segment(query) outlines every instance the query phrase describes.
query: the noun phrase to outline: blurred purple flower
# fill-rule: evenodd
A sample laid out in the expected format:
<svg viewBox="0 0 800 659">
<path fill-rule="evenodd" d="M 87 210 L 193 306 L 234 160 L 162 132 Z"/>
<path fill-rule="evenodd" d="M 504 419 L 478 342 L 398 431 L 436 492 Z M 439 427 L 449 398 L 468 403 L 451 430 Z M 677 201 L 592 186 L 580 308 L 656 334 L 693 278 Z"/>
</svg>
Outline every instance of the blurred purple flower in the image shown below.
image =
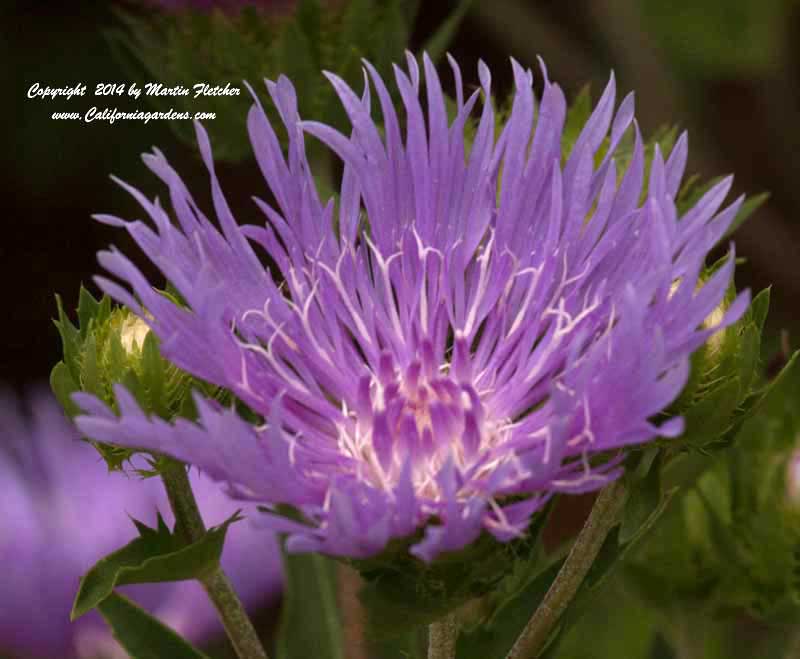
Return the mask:
<svg viewBox="0 0 800 659">
<path fill-rule="evenodd" d="M 238 227 L 220 188 L 206 131 L 196 126 L 221 232 L 204 216 L 160 150 L 143 156 L 145 164 L 167 185 L 177 226 L 159 203 L 120 182 L 139 202 L 157 229 L 103 214 L 99 220 L 125 228 L 188 302 L 185 309 L 158 293 L 130 260 L 116 250 L 100 253 L 99 262 L 135 292 L 99 277 L 101 288 L 149 320 L 166 356 L 187 371 L 231 390 L 267 420 L 254 428 L 232 410 L 199 400 L 200 422 L 149 420 L 119 387 L 120 418 L 86 394 L 75 398 L 88 414 L 77 421 L 87 436 L 174 455 L 233 485 L 241 497 L 293 505 L 307 517 L 307 525 L 276 517 L 267 523 L 289 533 L 288 549 L 361 557 L 381 552 L 389 540 L 425 531 L 411 552 L 424 560 L 465 546 L 486 530 L 502 541 L 523 534 L 532 515 L 553 493 L 593 491 L 621 474 L 622 448 L 660 436 L 675 437 L 684 429 L 680 417 L 655 426 L 653 419 L 673 401 L 687 382 L 690 355 L 714 332 L 740 318 L 750 298 L 743 292 L 713 328 L 702 324 L 723 298 L 734 270 L 734 253 L 699 290 L 706 254 L 730 225 L 742 200 L 717 213 L 732 183 L 724 178 L 679 219 L 675 203 L 688 152 L 684 133 L 666 161 L 657 147 L 643 203 L 645 156 L 630 94 L 616 111 L 613 76 L 563 166 L 561 150 L 566 107 L 563 93 L 542 68 L 545 89 L 536 109 L 531 72 L 512 61 L 516 90 L 511 113 L 497 141 L 492 105 L 483 103 L 473 144 L 465 149 L 464 126 L 481 97 L 490 98 L 490 71 L 479 64 L 480 89 L 465 99 L 459 68 L 452 59 L 457 113 L 449 122 L 439 79 L 429 58 L 424 59 L 426 107 L 421 101 L 418 63 L 409 55 L 407 72 L 394 68 L 405 117 L 400 120 L 384 82 L 369 63 L 364 63 L 383 115 L 382 129 L 371 119 L 369 86 L 360 99 L 339 77 L 328 74 L 354 127 L 349 137 L 321 123 L 300 121 L 294 88 L 285 77 L 266 85 L 289 134 L 288 162 L 261 105 L 253 106 L 247 120 L 255 155 L 277 206 L 255 199 L 267 223 Z M 326 143 L 345 164 L 339 201 L 321 202 L 305 155 L 304 132 Z M 623 176 L 613 160 L 621 140 L 633 123 L 636 147 Z M 251 242 L 265 250 L 281 274 L 277 279 L 261 263 Z"/>
<path fill-rule="evenodd" d="M 4 566 L 0 595 L 0 650 L 38 657 L 126 657 L 95 612 L 70 623 L 69 615 L 81 576 L 101 557 L 125 544 L 138 535 L 128 515 L 155 527 L 156 507 L 171 525 L 173 521 L 160 479 L 141 479 L 118 472 L 110 473 L 94 448 L 79 439 L 55 402 L 42 394 L 31 400 L 30 417 L 24 414 L 14 397 L 0 393 L 0 481 L 4 490 L 0 501 L 0 565 Z M 221 561 L 239 592 L 250 607 L 268 601 L 280 589 L 280 561 L 275 539 L 243 521 L 231 525 Z M 121 589 L 177 631 L 194 641 L 202 641 L 222 630 L 215 611 L 198 583 L 188 581 L 171 584 L 148 584 Z M 191 479 L 207 524 L 220 524 L 237 508 L 216 485 L 195 473 Z"/>
</svg>

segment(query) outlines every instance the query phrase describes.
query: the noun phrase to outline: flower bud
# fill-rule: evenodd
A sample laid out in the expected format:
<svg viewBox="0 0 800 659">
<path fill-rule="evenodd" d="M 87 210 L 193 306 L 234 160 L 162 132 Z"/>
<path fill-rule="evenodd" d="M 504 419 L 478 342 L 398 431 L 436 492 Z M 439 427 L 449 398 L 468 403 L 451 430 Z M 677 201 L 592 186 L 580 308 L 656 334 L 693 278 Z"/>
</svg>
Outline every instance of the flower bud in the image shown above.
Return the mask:
<svg viewBox="0 0 800 659">
<path fill-rule="evenodd" d="M 70 396 L 77 391 L 84 391 L 95 395 L 116 410 L 115 385 L 122 383 L 134 397 L 144 412 L 170 421 L 179 416 L 193 418 L 195 414 L 191 391 L 196 388 L 213 397 L 219 390 L 185 373 L 160 355 L 156 336 L 151 332 L 147 322 L 126 308 L 113 306 L 107 296 L 97 301 L 84 289 L 80 290 L 77 328 L 67 317 L 59 299 L 57 327 L 62 339 L 64 359 L 56 365 L 51 374 L 51 388 L 69 416 L 73 416 L 78 412 Z M 132 455 L 130 450 L 104 445 L 96 445 L 112 469 L 118 469 Z"/>
<path fill-rule="evenodd" d="M 688 381 L 681 394 L 670 408 L 670 414 L 684 416 L 686 428 L 681 441 L 687 447 L 699 449 L 721 442 L 734 436 L 737 430 L 750 414 L 758 398 L 759 364 L 761 336 L 769 302 L 769 290 L 764 290 L 754 298 L 752 304 L 735 324 L 727 325 L 723 322 L 735 300 L 735 291 L 731 285 L 724 298 L 701 322 L 700 331 L 705 334 L 705 342 L 692 356 Z M 701 295 L 704 288 L 710 284 L 719 266 L 714 265 L 703 275 L 693 295 Z M 681 294 L 676 283 L 669 297 Z"/>
</svg>

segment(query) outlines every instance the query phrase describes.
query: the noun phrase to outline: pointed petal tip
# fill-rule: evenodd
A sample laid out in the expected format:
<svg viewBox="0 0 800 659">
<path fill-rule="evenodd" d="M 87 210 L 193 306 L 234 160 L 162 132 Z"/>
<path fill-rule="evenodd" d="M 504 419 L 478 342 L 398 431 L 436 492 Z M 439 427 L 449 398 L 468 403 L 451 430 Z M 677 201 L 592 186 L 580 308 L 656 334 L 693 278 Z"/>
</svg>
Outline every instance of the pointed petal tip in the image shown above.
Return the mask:
<svg viewBox="0 0 800 659">
<path fill-rule="evenodd" d="M 685 430 L 685 422 L 684 418 L 679 416 L 680 417 L 675 417 L 664 422 L 658 426 L 658 435 L 663 437 L 672 438 L 676 438 L 683 434 Z"/>
<path fill-rule="evenodd" d="M 117 227 L 124 227 L 129 223 L 122 219 L 112 215 L 108 214 L 101 213 L 98 213 L 90 215 L 91 219 L 106 225 Z"/>
<path fill-rule="evenodd" d="M 547 67 L 545 61 L 541 55 L 537 54 L 536 59 L 538 63 L 544 79 L 545 85 L 549 85 L 550 84 Z"/>
</svg>

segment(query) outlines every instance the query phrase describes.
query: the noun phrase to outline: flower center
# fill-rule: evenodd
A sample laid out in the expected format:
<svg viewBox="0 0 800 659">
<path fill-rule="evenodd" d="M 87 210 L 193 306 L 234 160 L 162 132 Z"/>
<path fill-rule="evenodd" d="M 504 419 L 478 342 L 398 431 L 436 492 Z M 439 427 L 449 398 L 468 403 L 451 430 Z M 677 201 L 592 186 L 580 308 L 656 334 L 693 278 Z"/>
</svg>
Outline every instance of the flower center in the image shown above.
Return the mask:
<svg viewBox="0 0 800 659">
<path fill-rule="evenodd" d="M 381 486 L 388 487 L 396 483 L 406 463 L 410 462 L 412 480 L 417 493 L 435 496 L 438 488 L 434 478 L 449 458 L 462 470 L 478 465 L 484 449 L 495 443 L 500 434 L 497 424 L 487 421 L 483 401 L 472 383 L 464 377 L 467 373 L 456 368 L 456 361 L 436 369 L 429 346 L 423 346 L 422 354 L 405 368 L 399 368 L 391 354 L 382 354 L 377 373 L 363 376 L 359 382 L 357 403 L 352 411 L 353 427 L 340 433 L 340 445 L 344 452 L 355 458 L 368 469 L 361 474 Z"/>
</svg>

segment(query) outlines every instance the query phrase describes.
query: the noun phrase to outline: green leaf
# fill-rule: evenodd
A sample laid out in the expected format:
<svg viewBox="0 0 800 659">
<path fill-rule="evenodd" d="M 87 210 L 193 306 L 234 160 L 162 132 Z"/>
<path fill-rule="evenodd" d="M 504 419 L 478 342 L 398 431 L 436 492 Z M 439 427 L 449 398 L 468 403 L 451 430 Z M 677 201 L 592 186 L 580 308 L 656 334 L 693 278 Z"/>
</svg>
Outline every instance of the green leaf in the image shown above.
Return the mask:
<svg viewBox="0 0 800 659">
<path fill-rule="evenodd" d="M 683 444 L 699 449 L 715 441 L 729 428 L 730 420 L 741 398 L 741 383 L 739 378 L 735 376 L 706 391 L 699 400 L 685 414 L 687 432 L 680 438 Z"/>
<path fill-rule="evenodd" d="M 208 530 L 201 539 L 188 545 L 178 534 L 170 532 L 159 514 L 157 529 L 152 529 L 134 519 L 140 536 L 128 544 L 97 562 L 81 580 L 70 618 L 74 620 L 96 607 L 108 597 L 116 587 L 128 584 L 179 581 L 202 577 L 218 565 L 228 526 L 242 518 L 237 513 L 222 524 Z"/>
<path fill-rule="evenodd" d="M 286 582 L 282 612 L 277 642 L 277 655 L 279 659 L 345 659 L 343 649 L 342 622 L 337 608 L 335 574 L 335 565 L 329 558 L 316 554 L 290 554 L 284 550 L 284 571 Z"/>
<path fill-rule="evenodd" d="M 97 316 L 100 306 L 98 301 L 91 295 L 87 289 L 81 286 L 79 292 L 78 316 L 81 338 L 85 340 L 90 321 Z"/>
<path fill-rule="evenodd" d="M 81 342 L 79 330 L 72 324 L 64 310 L 62 301 L 60 295 L 55 295 L 56 299 L 58 318 L 54 323 L 59 333 L 62 343 L 62 351 L 64 358 L 64 362 L 68 368 L 74 381 L 78 382 L 80 379 L 80 368 L 79 359 Z"/>
<path fill-rule="evenodd" d="M 791 377 L 796 364 L 800 359 L 800 350 L 797 350 L 788 360 L 778 375 L 750 395 L 747 400 L 742 406 L 743 410 L 737 419 L 738 422 L 737 427 L 752 418 L 755 414 L 759 412 L 772 394 L 776 388 L 781 388 L 786 380 Z"/>
<path fill-rule="evenodd" d="M 728 238 L 760 207 L 770 198 L 770 192 L 763 192 L 747 199 L 742 205 L 728 229 L 719 242 L 725 241 Z"/>
<path fill-rule="evenodd" d="M 562 142 L 562 155 L 565 161 L 568 158 L 574 145 L 591 113 L 592 108 L 590 85 L 586 84 L 581 89 L 577 96 L 567 110 L 564 127 Z"/>
<path fill-rule="evenodd" d="M 682 216 L 696 204 L 700 200 L 702 196 L 723 179 L 721 175 L 703 181 L 699 175 L 695 174 L 688 177 L 686 181 L 682 184 L 676 199 L 676 205 L 680 216 Z"/>
<path fill-rule="evenodd" d="M 117 593 L 113 592 L 99 604 L 98 608 L 101 614 L 110 627 L 115 638 L 126 651 L 132 659 L 208 659 L 206 655 L 199 651 L 168 627 L 127 598 Z"/>
<path fill-rule="evenodd" d="M 121 332 L 119 328 L 111 328 L 106 339 L 105 362 L 105 369 L 107 377 L 113 382 L 121 381 L 130 365 L 129 359 L 121 340 Z"/>
<path fill-rule="evenodd" d="M 770 381 L 768 385 L 761 390 L 762 398 L 766 398 L 775 388 L 782 387 L 793 375 L 796 364 L 800 359 L 800 350 L 794 352 L 778 375 Z"/>
<path fill-rule="evenodd" d="M 563 642 L 559 644 L 557 657 L 565 659 L 606 659 L 614 657 L 621 659 L 656 659 L 656 654 L 650 652 L 653 644 L 653 637 L 659 621 L 655 613 L 642 606 L 641 601 L 615 580 L 613 585 L 604 590 L 602 597 L 585 613 L 580 622 L 564 634 Z M 556 648 L 551 646 L 546 655 L 551 655 Z"/>
<path fill-rule="evenodd" d="M 427 52 L 434 63 L 438 63 L 441 59 L 455 36 L 461 23 L 471 7 L 473 0 L 460 0 L 456 6 L 448 16 L 428 39 L 423 47 L 423 51 Z"/>
<path fill-rule="evenodd" d="M 104 395 L 101 383 L 98 359 L 96 338 L 94 333 L 89 332 L 87 337 L 82 346 L 80 382 L 82 389 L 103 399 Z M 94 322 L 89 324 L 93 326 Z"/>
<path fill-rule="evenodd" d="M 771 291 L 771 287 L 767 287 L 758 293 L 752 301 L 750 307 L 750 312 L 752 315 L 754 323 L 762 334 L 768 312 L 770 303 Z"/>
<path fill-rule="evenodd" d="M 680 216 L 682 215 L 697 203 L 704 194 L 722 180 L 721 176 L 713 177 L 706 181 L 700 182 L 699 177 L 695 175 L 686 180 L 679 192 L 676 202 Z M 763 192 L 747 198 L 740 208 L 731 224 L 725 233 L 718 241 L 718 245 L 726 242 L 735 231 L 759 208 L 770 198 L 770 192 Z"/>
<path fill-rule="evenodd" d="M 620 542 L 624 544 L 636 538 L 642 529 L 651 523 L 651 518 L 658 513 L 662 503 L 661 470 L 660 460 L 657 456 L 649 465 L 643 476 L 630 483 L 630 493 L 624 509 L 619 535 Z"/>
</svg>

